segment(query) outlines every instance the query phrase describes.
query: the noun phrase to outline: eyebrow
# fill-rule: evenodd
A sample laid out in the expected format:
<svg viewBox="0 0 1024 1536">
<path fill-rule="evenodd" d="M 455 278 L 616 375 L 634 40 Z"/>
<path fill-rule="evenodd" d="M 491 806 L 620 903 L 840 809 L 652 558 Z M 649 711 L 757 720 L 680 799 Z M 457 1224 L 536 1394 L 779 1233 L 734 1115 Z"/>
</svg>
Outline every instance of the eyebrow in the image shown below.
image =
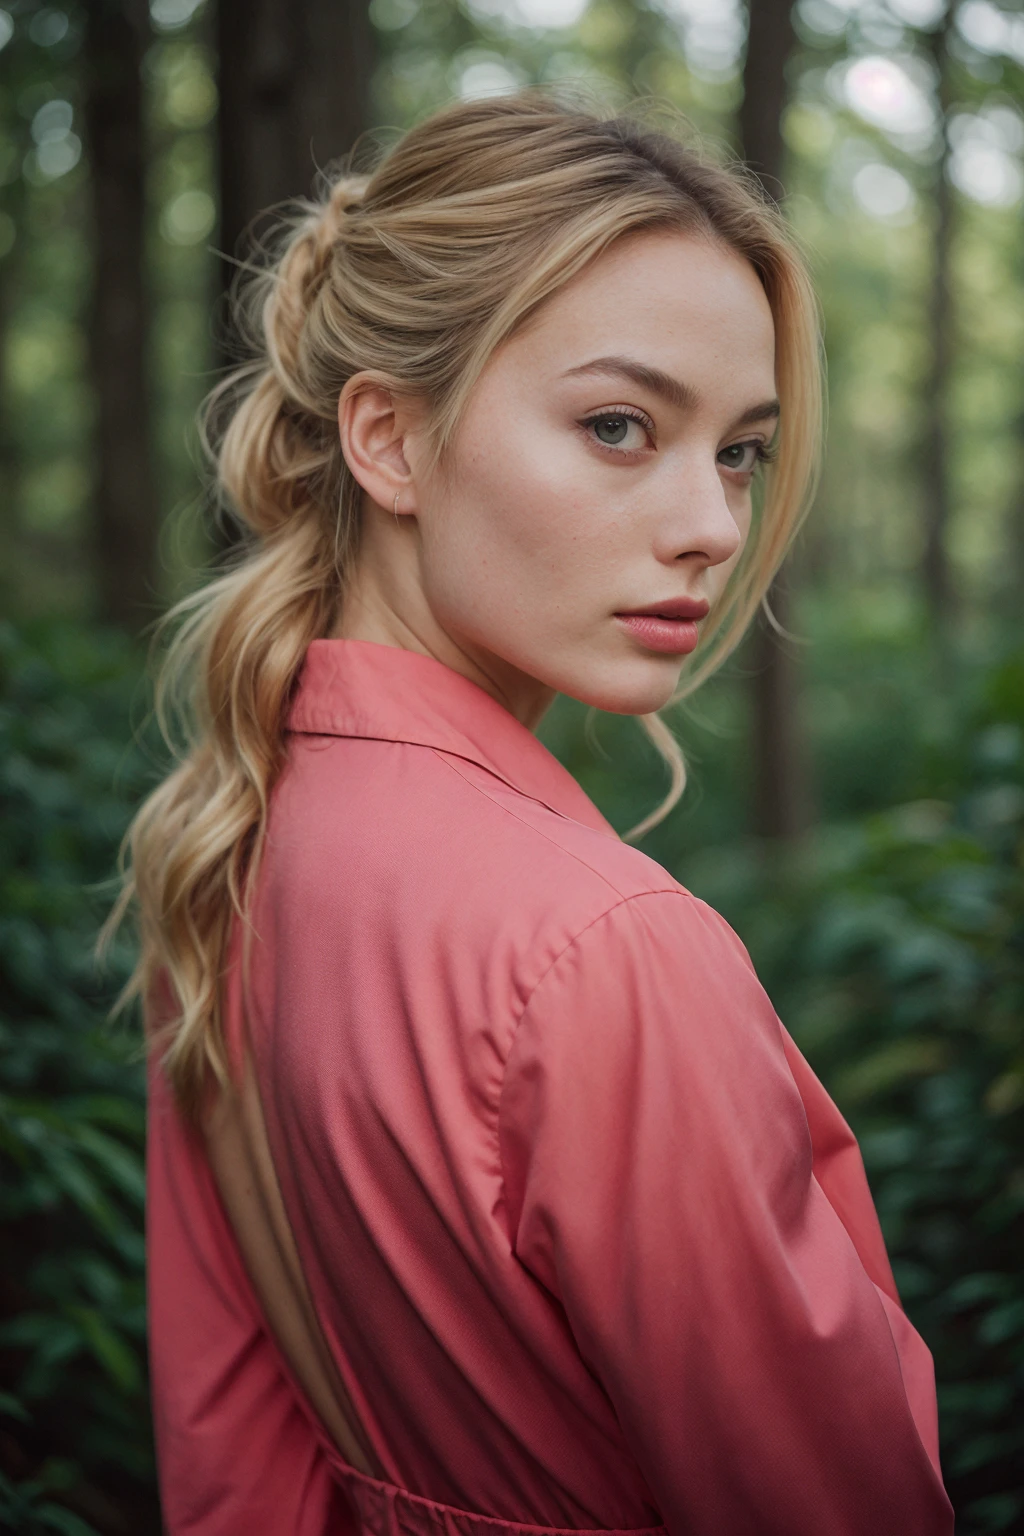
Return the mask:
<svg viewBox="0 0 1024 1536">
<path fill-rule="evenodd" d="M 700 404 L 700 394 L 692 386 L 674 378 L 660 370 L 623 356 L 609 356 L 597 358 L 566 371 L 564 378 L 593 374 L 624 377 L 666 400 L 678 409 L 693 410 Z M 776 397 L 757 404 L 743 411 L 733 424 L 734 430 L 765 420 L 778 418 L 780 414 L 780 403 Z"/>
</svg>

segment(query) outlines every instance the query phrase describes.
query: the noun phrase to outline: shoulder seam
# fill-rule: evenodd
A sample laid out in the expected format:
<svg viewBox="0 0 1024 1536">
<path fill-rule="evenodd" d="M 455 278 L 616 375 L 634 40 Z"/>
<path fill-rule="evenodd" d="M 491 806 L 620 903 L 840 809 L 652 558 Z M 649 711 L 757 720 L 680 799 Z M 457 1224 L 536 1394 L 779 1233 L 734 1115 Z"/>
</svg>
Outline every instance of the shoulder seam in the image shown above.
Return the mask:
<svg viewBox="0 0 1024 1536">
<path fill-rule="evenodd" d="M 553 958 L 534 984 L 514 1019 L 510 1044 L 502 1065 L 501 1082 L 497 1098 L 497 1110 L 495 1130 L 502 1196 L 507 1208 L 507 1182 L 500 1137 L 501 1110 L 505 1089 L 508 1063 L 515 1048 L 520 1026 L 540 988 L 564 957 L 586 933 L 626 905 L 653 897 L 680 897 L 695 905 L 707 905 L 684 888 L 677 886 L 648 891 L 638 892 L 625 896 L 605 909 L 572 935 Z"/>
<path fill-rule="evenodd" d="M 516 1032 L 523 1017 L 531 1005 L 537 991 L 566 954 L 589 930 L 621 908 L 633 902 L 660 896 L 682 897 L 696 905 L 700 900 L 683 887 L 666 887 L 655 890 L 643 891 L 621 896 L 619 900 L 606 908 L 573 934 L 553 958 L 532 987 L 515 1020 Z"/>
</svg>

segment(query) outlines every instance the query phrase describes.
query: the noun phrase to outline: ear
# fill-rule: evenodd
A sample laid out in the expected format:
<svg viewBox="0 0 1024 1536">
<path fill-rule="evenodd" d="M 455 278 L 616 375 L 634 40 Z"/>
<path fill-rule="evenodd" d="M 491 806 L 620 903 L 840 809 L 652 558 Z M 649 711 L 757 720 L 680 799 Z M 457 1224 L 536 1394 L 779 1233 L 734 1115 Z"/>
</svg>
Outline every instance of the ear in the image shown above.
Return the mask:
<svg viewBox="0 0 1024 1536">
<path fill-rule="evenodd" d="M 410 399 L 395 394 L 375 375 L 363 372 L 348 380 L 339 398 L 338 419 L 342 451 L 354 478 L 377 506 L 391 515 L 398 499 L 398 511 L 404 515 L 418 511 L 414 479 L 406 454 L 406 441 L 422 422 L 422 407 Z"/>
</svg>

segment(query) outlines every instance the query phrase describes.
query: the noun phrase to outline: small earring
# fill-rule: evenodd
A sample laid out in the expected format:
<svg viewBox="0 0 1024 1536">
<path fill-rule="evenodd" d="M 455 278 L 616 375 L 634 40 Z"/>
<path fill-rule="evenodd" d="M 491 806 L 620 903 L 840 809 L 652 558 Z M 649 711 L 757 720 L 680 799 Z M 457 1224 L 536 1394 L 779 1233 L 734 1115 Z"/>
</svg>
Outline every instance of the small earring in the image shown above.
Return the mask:
<svg viewBox="0 0 1024 1536">
<path fill-rule="evenodd" d="M 393 508 L 396 525 L 398 522 L 398 504 L 400 492 L 396 490 L 394 501 L 394 508 Z"/>
</svg>

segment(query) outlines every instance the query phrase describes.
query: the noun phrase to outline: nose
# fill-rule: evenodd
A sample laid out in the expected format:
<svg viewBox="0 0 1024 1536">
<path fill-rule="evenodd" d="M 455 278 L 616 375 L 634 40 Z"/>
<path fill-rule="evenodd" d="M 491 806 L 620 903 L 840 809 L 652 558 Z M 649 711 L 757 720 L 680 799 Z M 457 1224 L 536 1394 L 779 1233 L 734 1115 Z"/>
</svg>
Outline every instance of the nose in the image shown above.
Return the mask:
<svg viewBox="0 0 1024 1536">
<path fill-rule="evenodd" d="M 737 519 L 731 506 L 714 457 L 710 455 L 710 463 L 697 464 L 692 457 L 667 488 L 665 509 L 657 527 L 654 552 L 661 562 L 672 565 L 686 559 L 701 568 L 714 567 L 731 559 L 742 547 L 746 530 Z"/>
</svg>

